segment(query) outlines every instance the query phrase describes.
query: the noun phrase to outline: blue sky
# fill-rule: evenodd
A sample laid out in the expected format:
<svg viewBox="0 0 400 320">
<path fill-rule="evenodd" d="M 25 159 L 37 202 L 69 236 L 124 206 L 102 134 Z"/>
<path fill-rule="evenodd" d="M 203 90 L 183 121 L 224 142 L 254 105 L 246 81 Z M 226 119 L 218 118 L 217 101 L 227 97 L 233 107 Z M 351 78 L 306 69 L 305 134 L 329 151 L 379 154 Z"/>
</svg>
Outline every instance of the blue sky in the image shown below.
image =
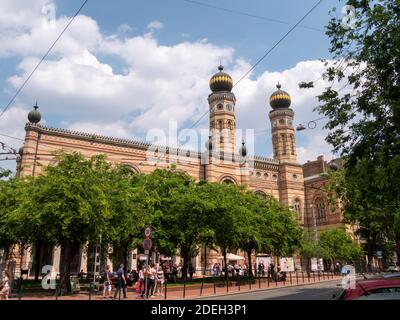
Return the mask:
<svg viewBox="0 0 400 320">
<path fill-rule="evenodd" d="M 25 88 L 0 121 L 0 132 L 23 138 L 26 115 L 37 98 L 46 125 L 84 131 L 91 131 L 107 135 L 145 139 L 147 131 L 154 127 L 165 129 L 169 120 L 177 121 L 180 130 L 191 126 L 207 109 L 208 82 L 220 59 L 236 81 L 299 20 L 317 1 L 313 0 L 250 1 L 228 0 L 213 1 L 199 0 L 204 6 L 192 1 L 172 0 L 126 1 L 90 0 Z M 325 0 L 247 77 L 233 90 L 238 97 L 237 107 L 238 127 L 244 129 L 251 128 L 260 133 L 256 135 L 254 153 L 271 157 L 271 147 L 268 98 L 279 80 L 292 96 L 293 108 L 296 113 L 295 124 L 320 117 L 313 110 L 317 103 L 315 97 L 326 84 L 323 79 L 314 90 L 303 92 L 296 85 L 303 80 L 309 81 L 318 79 L 323 69 L 319 58 L 329 58 L 329 40 L 322 30 L 329 20 L 329 10 L 342 4 L 336 0 Z M 4 107 L 13 94 L 83 1 L 79 0 L 4 0 L 0 6 L 0 82 L 0 105 Z M 330 157 L 330 148 L 324 141 L 325 134 L 321 123 L 316 130 L 296 134 L 299 160 L 303 162 L 320 154 Z M 207 7 L 207 4 L 252 15 L 284 21 L 288 24 L 274 22 Z M 42 23 L 47 20 L 42 7 L 51 5 L 55 8 L 55 25 Z M 1 137 L 0 140 L 18 148 L 21 142 Z M 207 129 L 208 123 L 206 116 L 198 127 Z"/>
</svg>

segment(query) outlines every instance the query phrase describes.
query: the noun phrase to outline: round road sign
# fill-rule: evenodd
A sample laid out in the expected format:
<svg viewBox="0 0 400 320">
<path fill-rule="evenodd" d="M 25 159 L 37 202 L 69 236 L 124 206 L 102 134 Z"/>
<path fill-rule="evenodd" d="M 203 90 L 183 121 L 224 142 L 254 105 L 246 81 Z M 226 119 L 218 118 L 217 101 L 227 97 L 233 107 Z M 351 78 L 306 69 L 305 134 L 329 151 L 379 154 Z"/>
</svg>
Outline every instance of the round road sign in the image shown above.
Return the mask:
<svg viewBox="0 0 400 320">
<path fill-rule="evenodd" d="M 143 246 L 144 250 L 150 250 L 152 246 L 152 241 L 149 239 L 145 239 L 143 243 Z"/>
<path fill-rule="evenodd" d="M 148 225 L 145 229 L 145 232 L 144 233 L 146 238 L 149 238 L 151 235 L 152 231 L 150 227 Z"/>
</svg>

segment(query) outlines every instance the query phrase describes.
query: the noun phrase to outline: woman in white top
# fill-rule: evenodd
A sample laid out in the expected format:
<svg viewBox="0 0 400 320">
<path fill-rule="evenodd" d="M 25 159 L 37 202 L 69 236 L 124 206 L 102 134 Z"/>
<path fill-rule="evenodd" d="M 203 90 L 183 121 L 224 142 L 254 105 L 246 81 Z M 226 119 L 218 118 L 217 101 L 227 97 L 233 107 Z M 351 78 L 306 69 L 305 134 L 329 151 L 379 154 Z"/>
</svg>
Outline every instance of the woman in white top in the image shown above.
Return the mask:
<svg viewBox="0 0 400 320">
<path fill-rule="evenodd" d="M 164 277 L 164 273 L 161 266 L 159 266 L 157 272 L 157 291 L 156 295 L 162 295 L 163 285 L 165 281 Z"/>
<path fill-rule="evenodd" d="M 2 298 L 3 299 L 8 300 L 9 293 L 10 291 L 9 283 L 10 279 L 10 272 L 7 270 L 6 269 L 3 273 L 3 275 L 1 283 L 1 289 L 0 294 Z"/>
</svg>

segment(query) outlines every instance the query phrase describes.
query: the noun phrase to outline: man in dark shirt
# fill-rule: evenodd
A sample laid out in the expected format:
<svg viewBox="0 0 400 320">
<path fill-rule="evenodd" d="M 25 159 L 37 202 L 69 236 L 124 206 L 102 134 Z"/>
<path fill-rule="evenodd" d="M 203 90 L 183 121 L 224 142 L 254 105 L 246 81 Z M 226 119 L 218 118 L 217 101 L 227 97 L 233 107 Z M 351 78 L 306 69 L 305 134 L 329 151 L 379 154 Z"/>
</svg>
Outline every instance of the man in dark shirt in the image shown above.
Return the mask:
<svg viewBox="0 0 400 320">
<path fill-rule="evenodd" d="M 118 279 L 116 284 L 115 287 L 114 299 L 117 299 L 117 295 L 120 291 L 122 288 L 123 292 L 123 296 L 125 300 L 127 298 L 126 291 L 126 284 L 127 284 L 125 275 L 124 266 L 125 265 L 121 264 L 119 270 L 118 268 L 117 275 Z"/>
</svg>

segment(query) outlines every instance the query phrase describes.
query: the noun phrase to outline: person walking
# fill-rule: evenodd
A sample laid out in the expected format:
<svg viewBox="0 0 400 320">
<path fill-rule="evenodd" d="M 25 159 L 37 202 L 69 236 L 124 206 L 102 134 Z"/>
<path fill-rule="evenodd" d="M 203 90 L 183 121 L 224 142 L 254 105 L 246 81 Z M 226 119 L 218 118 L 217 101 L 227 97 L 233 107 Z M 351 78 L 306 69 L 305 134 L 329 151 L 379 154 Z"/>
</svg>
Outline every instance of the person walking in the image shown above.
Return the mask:
<svg viewBox="0 0 400 320">
<path fill-rule="evenodd" d="M 145 282 L 146 274 L 145 276 L 146 270 L 145 265 L 142 265 L 139 272 L 139 291 L 141 298 L 143 298 L 145 293 Z"/>
<path fill-rule="evenodd" d="M 146 285 L 145 292 L 146 290 L 145 296 L 147 300 L 151 295 L 152 290 L 154 286 L 154 275 L 152 271 L 152 268 L 149 264 L 146 269 L 145 276 L 145 281 Z"/>
<path fill-rule="evenodd" d="M 157 288 L 158 280 L 158 275 L 157 268 L 155 264 L 153 264 L 151 269 L 152 275 L 151 279 L 152 279 L 151 297 L 155 297 L 155 293 Z"/>
<path fill-rule="evenodd" d="M 126 299 L 127 299 L 126 291 L 126 287 L 127 283 L 125 275 L 124 266 L 125 265 L 121 264 L 120 267 L 117 272 L 118 282 L 116 286 L 115 287 L 114 300 L 118 299 L 117 298 L 117 294 L 121 291 L 122 288 L 123 294 L 123 298 Z"/>
<path fill-rule="evenodd" d="M 3 273 L 2 279 L 0 285 L 0 293 L 2 300 L 8 300 L 9 295 L 10 291 L 10 284 L 9 284 L 11 276 L 9 271 L 8 270 L 4 270 Z"/>
<path fill-rule="evenodd" d="M 105 269 L 104 275 L 103 294 L 103 299 L 111 297 L 112 285 L 111 275 L 110 271 L 110 267 L 108 264 Z"/>
<path fill-rule="evenodd" d="M 157 272 L 157 288 L 156 295 L 162 295 L 163 285 L 165 281 L 164 273 L 161 266 L 159 266 Z"/>
</svg>

